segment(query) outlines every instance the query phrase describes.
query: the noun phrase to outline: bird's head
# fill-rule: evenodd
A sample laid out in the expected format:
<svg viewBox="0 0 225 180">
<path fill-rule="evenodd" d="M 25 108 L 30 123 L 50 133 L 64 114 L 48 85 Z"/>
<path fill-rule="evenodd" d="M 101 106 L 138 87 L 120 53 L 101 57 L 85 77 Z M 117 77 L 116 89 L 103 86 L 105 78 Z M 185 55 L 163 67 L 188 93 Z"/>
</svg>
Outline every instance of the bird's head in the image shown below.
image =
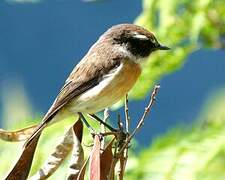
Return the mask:
<svg viewBox="0 0 225 180">
<path fill-rule="evenodd" d="M 131 24 L 120 24 L 112 27 L 105 32 L 100 38 L 100 40 L 108 41 L 112 44 L 118 48 L 123 52 L 131 55 L 137 59 L 145 58 L 149 56 L 153 51 L 160 50 L 167 50 L 171 49 L 167 47 L 160 44 L 156 38 L 153 33 L 139 26 Z"/>
</svg>

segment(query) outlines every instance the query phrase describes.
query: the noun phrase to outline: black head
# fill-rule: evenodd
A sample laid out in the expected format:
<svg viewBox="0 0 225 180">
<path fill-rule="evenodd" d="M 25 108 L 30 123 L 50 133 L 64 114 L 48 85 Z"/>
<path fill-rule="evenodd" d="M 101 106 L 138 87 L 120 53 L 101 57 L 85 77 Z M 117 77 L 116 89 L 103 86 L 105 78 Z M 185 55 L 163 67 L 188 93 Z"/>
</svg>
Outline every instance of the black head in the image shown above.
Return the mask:
<svg viewBox="0 0 225 180">
<path fill-rule="evenodd" d="M 139 58 L 143 58 L 149 56 L 153 51 L 160 50 L 168 50 L 169 48 L 160 44 L 155 37 L 154 34 L 143 28 L 139 26 L 131 24 L 120 24 L 122 25 L 118 25 L 114 26 L 104 33 L 103 37 L 107 39 L 108 38 L 110 38 L 114 44 L 119 44 L 125 46 L 128 51 L 135 56 Z"/>
</svg>

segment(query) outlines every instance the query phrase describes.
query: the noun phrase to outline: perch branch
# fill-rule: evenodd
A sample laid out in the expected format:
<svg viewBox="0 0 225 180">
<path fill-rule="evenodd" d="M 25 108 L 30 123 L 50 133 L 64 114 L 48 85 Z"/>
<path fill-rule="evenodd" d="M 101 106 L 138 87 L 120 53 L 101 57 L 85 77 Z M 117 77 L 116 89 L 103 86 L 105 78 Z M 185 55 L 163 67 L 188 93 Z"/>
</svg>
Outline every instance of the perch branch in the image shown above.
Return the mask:
<svg viewBox="0 0 225 180">
<path fill-rule="evenodd" d="M 151 107 L 153 106 L 156 99 L 156 96 L 160 88 L 159 84 L 158 86 L 157 84 L 154 88 L 152 93 L 151 96 L 149 103 L 145 109 L 145 110 L 136 127 L 133 131 L 127 138 L 125 142 L 123 144 L 121 148 L 120 148 L 118 153 L 116 153 L 114 158 L 112 164 L 116 164 L 119 158 L 121 158 L 121 155 L 124 156 L 124 150 L 129 147 L 128 146 L 131 140 L 140 129 L 143 126 L 144 122 L 144 121 L 146 117 L 150 112 L 151 111 Z"/>
</svg>

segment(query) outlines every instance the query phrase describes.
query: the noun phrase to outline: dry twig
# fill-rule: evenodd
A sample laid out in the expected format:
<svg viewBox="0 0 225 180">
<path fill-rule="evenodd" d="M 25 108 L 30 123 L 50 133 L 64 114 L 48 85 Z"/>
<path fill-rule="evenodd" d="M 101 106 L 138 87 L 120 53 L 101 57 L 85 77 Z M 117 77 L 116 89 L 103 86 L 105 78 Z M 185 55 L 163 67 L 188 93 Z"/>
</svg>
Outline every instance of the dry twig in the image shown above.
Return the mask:
<svg viewBox="0 0 225 180">
<path fill-rule="evenodd" d="M 153 105 L 156 99 L 156 96 L 160 88 L 160 86 L 159 85 L 155 85 L 152 93 L 151 96 L 148 106 L 146 107 L 144 112 L 141 118 L 138 122 L 137 126 L 136 127 L 133 131 L 129 136 L 127 139 L 126 143 L 123 146 L 120 151 L 121 153 L 126 147 L 127 146 L 128 146 L 130 141 L 140 129 L 143 126 L 144 122 L 144 121 L 146 117 L 150 112 L 151 108 Z"/>
<path fill-rule="evenodd" d="M 103 122 L 106 123 L 109 117 L 109 110 L 107 107 L 104 111 Z M 104 124 L 101 124 L 101 132 L 102 134 L 106 133 L 106 128 Z M 103 138 L 101 142 L 101 149 L 104 149 L 105 145 L 105 138 L 103 135 L 102 139 Z"/>
<path fill-rule="evenodd" d="M 128 94 L 126 94 L 125 99 L 125 103 L 124 107 L 125 113 L 126 127 L 126 132 L 128 133 L 129 132 L 130 124 L 129 107 L 128 109 Z"/>
<path fill-rule="evenodd" d="M 158 85 L 156 85 L 153 90 L 149 103 L 145 109 L 145 110 L 136 127 L 133 131 L 127 138 L 125 142 L 124 142 L 122 146 L 119 150 L 119 152 L 115 154 L 113 160 L 112 165 L 114 165 L 114 168 L 118 160 L 118 159 L 122 158 L 122 162 L 123 161 L 120 165 L 124 167 L 120 167 L 120 171 L 122 171 L 118 173 L 122 174 L 118 177 L 121 179 L 123 178 L 124 169 L 125 169 L 124 155 L 125 151 L 127 154 L 129 144 L 131 140 L 140 129 L 143 125 L 146 117 L 149 113 L 156 99 L 156 96 L 159 90 L 160 86 Z M 129 156 L 125 154 L 125 162 L 126 160 L 126 156 Z M 118 119 L 118 123 L 119 122 L 122 120 Z"/>
</svg>

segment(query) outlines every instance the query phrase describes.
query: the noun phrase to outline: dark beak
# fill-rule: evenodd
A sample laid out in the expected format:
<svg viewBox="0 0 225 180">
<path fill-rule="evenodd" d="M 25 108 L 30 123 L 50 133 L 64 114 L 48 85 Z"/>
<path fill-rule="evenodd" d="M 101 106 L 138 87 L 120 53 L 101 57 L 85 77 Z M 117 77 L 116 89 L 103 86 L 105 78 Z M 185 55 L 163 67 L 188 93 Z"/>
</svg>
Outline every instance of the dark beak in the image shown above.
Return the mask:
<svg viewBox="0 0 225 180">
<path fill-rule="evenodd" d="M 170 50 L 170 48 L 166 46 L 159 44 L 160 45 L 156 48 L 159 50 Z"/>
</svg>

